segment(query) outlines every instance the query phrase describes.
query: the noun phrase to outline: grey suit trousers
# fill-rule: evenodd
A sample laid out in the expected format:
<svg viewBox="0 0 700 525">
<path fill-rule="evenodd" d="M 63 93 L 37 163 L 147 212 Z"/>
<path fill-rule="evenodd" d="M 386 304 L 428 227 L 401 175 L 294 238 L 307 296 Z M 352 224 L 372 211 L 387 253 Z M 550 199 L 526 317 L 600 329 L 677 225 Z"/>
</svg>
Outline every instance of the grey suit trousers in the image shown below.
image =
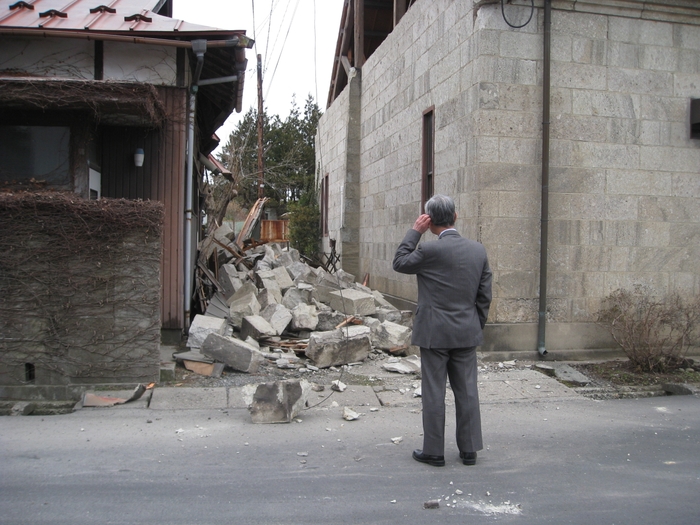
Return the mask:
<svg viewBox="0 0 700 525">
<path fill-rule="evenodd" d="M 445 406 L 446 380 L 449 376 L 450 385 L 454 393 L 456 416 L 456 441 L 460 452 L 476 452 L 483 448 L 477 380 L 477 370 L 476 347 L 444 349 L 421 348 L 422 400 L 422 414 L 424 434 L 423 454 L 444 456 Z"/>
</svg>

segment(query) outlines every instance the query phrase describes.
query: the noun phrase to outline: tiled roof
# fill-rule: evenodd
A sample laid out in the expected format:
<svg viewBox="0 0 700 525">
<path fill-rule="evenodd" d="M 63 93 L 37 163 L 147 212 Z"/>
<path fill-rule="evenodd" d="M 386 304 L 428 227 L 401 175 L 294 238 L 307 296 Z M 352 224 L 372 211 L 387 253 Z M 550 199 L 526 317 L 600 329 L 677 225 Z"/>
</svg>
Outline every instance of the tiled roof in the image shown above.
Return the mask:
<svg viewBox="0 0 700 525">
<path fill-rule="evenodd" d="M 194 24 L 156 14 L 150 10 L 156 8 L 163 3 L 157 0 L 64 0 L 1 0 L 0 5 L 0 28 L 16 28 L 75 31 L 155 33 L 159 34 L 197 32 L 201 33 L 232 32 L 228 30 Z"/>
</svg>

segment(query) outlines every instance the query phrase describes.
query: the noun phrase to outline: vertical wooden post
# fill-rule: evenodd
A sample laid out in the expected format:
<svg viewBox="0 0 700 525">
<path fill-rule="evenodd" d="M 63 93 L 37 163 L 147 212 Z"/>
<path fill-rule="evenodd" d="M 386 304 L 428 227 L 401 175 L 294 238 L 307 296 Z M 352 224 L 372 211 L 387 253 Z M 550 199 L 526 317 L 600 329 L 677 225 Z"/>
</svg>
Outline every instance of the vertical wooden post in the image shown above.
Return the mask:
<svg viewBox="0 0 700 525">
<path fill-rule="evenodd" d="M 354 67 L 360 69 L 364 64 L 365 59 L 364 50 L 364 0 L 355 0 L 354 21 Z"/>
<path fill-rule="evenodd" d="M 257 196 L 259 199 L 264 197 L 264 167 L 263 144 L 263 112 L 262 77 L 262 70 L 261 55 L 257 54 L 257 71 L 258 109 L 257 121 L 258 141 L 258 160 L 257 164 L 258 172 L 258 187 Z"/>
</svg>

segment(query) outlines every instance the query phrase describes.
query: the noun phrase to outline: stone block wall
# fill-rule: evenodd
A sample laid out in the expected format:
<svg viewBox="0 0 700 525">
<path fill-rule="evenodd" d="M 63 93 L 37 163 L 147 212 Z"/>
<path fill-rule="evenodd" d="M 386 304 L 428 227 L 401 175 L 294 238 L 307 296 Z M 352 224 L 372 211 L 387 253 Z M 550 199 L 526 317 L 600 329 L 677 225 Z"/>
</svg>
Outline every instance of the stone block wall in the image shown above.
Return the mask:
<svg viewBox="0 0 700 525">
<path fill-rule="evenodd" d="M 607 2 L 591 0 L 583 13 L 576 3 L 554 0 L 552 16 L 548 288 L 548 340 L 553 349 L 610 344 L 593 323 L 602 299 L 617 288 L 643 284 L 659 295 L 675 289 L 688 294 L 700 294 L 700 142 L 689 138 L 690 98 L 700 98 L 700 6 L 691 8 L 681 0 L 667 2 L 663 9 L 643 11 L 643 1 L 610 6 Z M 421 210 L 421 131 L 423 111 L 435 108 L 435 191 L 456 197 L 459 231 L 485 244 L 494 274 L 494 300 L 489 321 L 511 330 L 506 338 L 503 329 L 494 332 L 508 348 L 536 348 L 531 328 L 538 318 L 541 201 L 543 20 L 542 3 L 538 1 L 532 21 L 520 30 L 509 27 L 503 19 L 499 3 L 436 1 L 417 1 L 366 63 L 362 70 L 360 274 L 370 273 L 372 287 L 403 299 L 416 300 L 415 277 L 394 273 L 391 267 L 394 250 Z M 528 3 L 505 6 L 513 22 L 525 22 L 531 9 Z"/>
</svg>

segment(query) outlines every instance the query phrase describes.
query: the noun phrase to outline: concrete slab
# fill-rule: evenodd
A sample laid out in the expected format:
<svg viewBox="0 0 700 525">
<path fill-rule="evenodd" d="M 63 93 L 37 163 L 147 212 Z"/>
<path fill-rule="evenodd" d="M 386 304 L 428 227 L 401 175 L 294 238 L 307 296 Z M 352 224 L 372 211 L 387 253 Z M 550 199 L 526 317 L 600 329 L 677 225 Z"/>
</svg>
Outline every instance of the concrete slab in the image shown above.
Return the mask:
<svg viewBox="0 0 700 525">
<path fill-rule="evenodd" d="M 383 390 L 375 393 L 382 405 L 386 407 L 422 407 L 421 397 L 413 397 L 413 389 L 408 389 L 405 393 L 401 393 L 399 389 L 392 389 L 388 390 Z"/>
<path fill-rule="evenodd" d="M 560 398 L 582 397 L 576 392 L 561 384 L 555 379 L 533 370 L 528 369 L 480 374 L 479 383 L 480 401 L 484 403 L 493 402 L 503 402 L 528 399 L 533 400 L 542 400 Z"/>
<path fill-rule="evenodd" d="M 584 386 L 592 382 L 587 376 L 586 376 L 569 365 L 567 364 L 556 364 L 554 367 L 554 371 L 555 375 L 559 380 L 568 382 L 578 386 Z"/>
<path fill-rule="evenodd" d="M 334 392 L 330 399 L 337 402 L 340 406 L 359 407 L 376 407 L 380 406 L 379 400 L 372 387 L 364 386 L 349 385 L 343 392 Z M 326 391 L 319 393 L 328 395 L 330 393 L 330 389 L 326 387 Z"/>
<path fill-rule="evenodd" d="M 155 388 L 153 394 L 150 405 L 150 409 L 160 410 L 177 409 L 214 409 L 227 408 L 227 393 L 226 388 L 222 387 L 212 388 L 166 387 L 164 388 Z"/>
</svg>

